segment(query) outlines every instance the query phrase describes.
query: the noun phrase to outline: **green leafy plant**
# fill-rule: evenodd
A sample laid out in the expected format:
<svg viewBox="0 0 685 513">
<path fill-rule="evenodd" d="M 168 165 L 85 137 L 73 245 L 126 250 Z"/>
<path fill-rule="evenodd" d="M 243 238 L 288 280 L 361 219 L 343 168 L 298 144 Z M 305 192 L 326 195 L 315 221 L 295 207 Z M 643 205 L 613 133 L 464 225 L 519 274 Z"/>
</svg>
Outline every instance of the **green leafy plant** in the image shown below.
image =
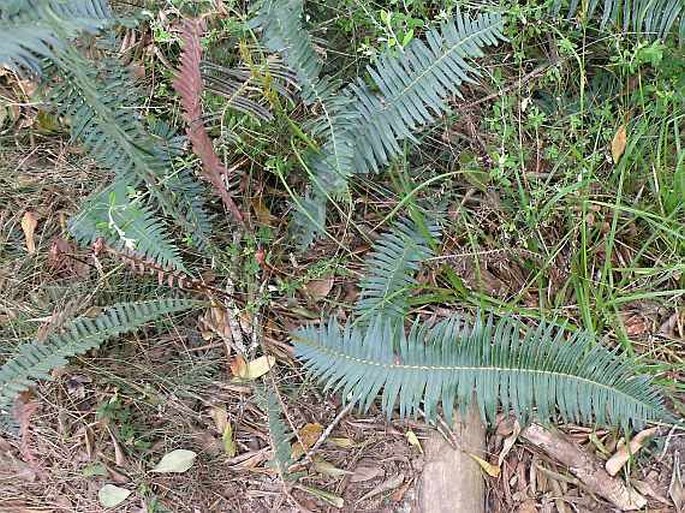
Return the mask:
<svg viewBox="0 0 685 513">
<path fill-rule="evenodd" d="M 472 322 L 456 315 L 432 325 L 417 319 L 407 333 L 404 327 L 406 309 L 398 307 L 408 296 L 412 279 L 422 256 L 429 254 L 428 242 L 418 228 L 404 221 L 380 239 L 368 262 L 357 312 L 372 316 L 368 324 L 351 321 L 341 326 L 334 318 L 323 324 L 303 327 L 292 334 L 296 353 L 310 373 L 324 382 L 326 388 L 340 392 L 344 399 L 368 409 L 380 393 L 382 408 L 389 417 L 398 406 L 400 416 L 415 415 L 422 409 L 427 418 L 433 418 L 440 407 L 449 419 L 457 402 L 463 410 L 472 402 L 474 394 L 483 417 L 492 420 L 499 406 L 525 419 L 535 416 L 546 420 L 558 414 L 566 420 L 605 424 L 640 425 L 647 421 L 669 417 L 657 389 L 630 360 L 603 347 L 586 331 L 571 332 L 553 323 L 542 322 L 536 327 L 529 327 L 508 317 L 495 321 L 491 315 L 485 321 L 479 313 Z M 387 297 L 391 291 L 393 309 L 388 310 L 388 303 L 376 299 Z"/>
<path fill-rule="evenodd" d="M 83 316 L 70 321 L 61 332 L 53 334 L 44 341 L 35 341 L 20 346 L 15 355 L 6 361 L 0 368 L 0 417 L 8 416 L 11 403 L 17 395 L 40 380 L 49 378 L 50 371 L 66 364 L 68 358 L 84 353 L 97 347 L 107 340 L 128 332 L 134 331 L 151 322 L 172 314 L 198 307 L 203 303 L 197 300 L 166 298 L 152 301 L 121 303 L 105 308 L 102 313 L 94 317 Z"/>
<path fill-rule="evenodd" d="M 402 153 L 404 141 L 417 142 L 413 134 L 421 127 L 434 122 L 447 108 L 447 100 L 456 93 L 460 85 L 473 79 L 478 73 L 470 59 L 483 56 L 483 47 L 497 44 L 502 39 L 502 18 L 497 14 L 483 14 L 472 18 L 458 14 L 450 21 L 426 34 L 426 42 L 414 38 L 400 53 L 383 53 L 376 64 L 366 69 L 373 83 L 369 85 L 360 79 L 344 87 L 327 77 L 320 78 L 321 63 L 308 34 L 301 25 L 302 0 L 289 0 L 286 2 L 266 1 L 254 23 L 262 29 L 264 43 L 270 50 L 282 53 L 285 61 L 295 72 L 300 83 L 305 103 L 318 102 L 323 112 L 316 135 L 323 140 L 319 151 L 313 153 L 306 162 L 313 188 L 307 197 L 296 202 L 299 212 L 295 220 L 296 232 L 304 243 L 309 243 L 325 230 L 325 207 L 328 199 L 341 197 L 347 190 L 347 180 L 354 174 L 377 172 L 395 157 Z"/>
</svg>

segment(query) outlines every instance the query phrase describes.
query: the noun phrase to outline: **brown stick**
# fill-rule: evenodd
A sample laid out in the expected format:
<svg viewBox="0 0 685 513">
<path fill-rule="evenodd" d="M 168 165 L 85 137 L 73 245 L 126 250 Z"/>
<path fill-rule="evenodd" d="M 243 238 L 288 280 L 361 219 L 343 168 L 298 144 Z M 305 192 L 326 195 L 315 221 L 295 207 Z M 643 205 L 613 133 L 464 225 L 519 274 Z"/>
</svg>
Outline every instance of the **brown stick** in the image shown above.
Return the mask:
<svg viewBox="0 0 685 513">
<path fill-rule="evenodd" d="M 537 424 L 533 424 L 522 432 L 522 436 L 532 445 L 542 450 L 559 462 L 569 468 L 570 472 L 578 478 L 589 491 L 608 500 L 622 511 L 629 511 L 641 509 L 646 505 L 647 500 L 634 490 L 628 487 L 620 480 L 609 476 L 599 461 L 581 448 L 564 437 L 560 434 L 554 433 Z"/>
<path fill-rule="evenodd" d="M 202 161 L 204 176 L 213 186 L 221 198 L 223 203 L 239 224 L 245 225 L 243 216 L 223 182 L 222 176 L 229 177 L 229 172 L 221 162 L 214 150 L 212 143 L 202 121 L 201 95 L 203 88 L 202 76 L 200 72 L 201 52 L 200 37 L 204 30 L 204 21 L 200 19 L 190 19 L 184 21 L 181 27 L 181 36 L 184 43 L 181 55 L 181 66 L 173 83 L 173 88 L 180 94 L 183 111 L 183 117 L 187 125 L 186 131 L 194 152 Z"/>
</svg>

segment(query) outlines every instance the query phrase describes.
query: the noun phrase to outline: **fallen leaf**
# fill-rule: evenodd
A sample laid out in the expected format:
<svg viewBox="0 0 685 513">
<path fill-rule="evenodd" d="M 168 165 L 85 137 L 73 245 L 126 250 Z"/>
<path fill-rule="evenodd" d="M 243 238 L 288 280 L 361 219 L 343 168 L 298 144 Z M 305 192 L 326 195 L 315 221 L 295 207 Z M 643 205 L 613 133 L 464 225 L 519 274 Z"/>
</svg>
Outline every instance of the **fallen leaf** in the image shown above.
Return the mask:
<svg viewBox="0 0 685 513">
<path fill-rule="evenodd" d="M 370 459 L 364 459 L 358 464 L 350 478 L 350 483 L 364 482 L 375 478 L 383 474 L 382 468 Z"/>
<path fill-rule="evenodd" d="M 222 436 L 223 447 L 226 454 L 232 459 L 236 454 L 236 447 L 233 435 L 233 430 L 231 424 L 227 423 L 225 426 Z"/>
<path fill-rule="evenodd" d="M 352 472 L 342 469 L 336 467 L 331 463 L 318 456 L 313 457 L 313 466 L 316 471 L 322 474 L 332 477 L 339 477 L 344 475 L 348 475 L 352 474 Z"/>
<path fill-rule="evenodd" d="M 617 164 L 620 158 L 623 154 L 626 148 L 627 138 L 626 127 L 622 124 L 617 131 L 614 136 L 611 143 L 611 149 L 612 157 L 614 164 Z"/>
<path fill-rule="evenodd" d="M 297 485 L 297 488 L 306 492 L 326 502 L 339 509 L 344 508 L 344 499 L 337 495 L 318 488 L 302 485 Z"/>
<path fill-rule="evenodd" d="M 420 453 L 423 454 L 423 449 L 419 440 L 417 436 L 413 431 L 414 430 L 409 429 L 406 433 L 405 435 L 410 445 L 417 447 Z"/>
<path fill-rule="evenodd" d="M 648 440 L 658 432 L 658 428 L 654 427 L 643 430 L 638 433 L 631 439 L 629 444 L 625 444 L 617 450 L 605 464 L 605 469 L 609 475 L 614 476 L 618 473 L 629 460 L 634 455 L 643 447 Z"/>
<path fill-rule="evenodd" d="M 499 477 L 501 470 L 499 466 L 490 463 L 481 458 L 476 455 L 471 453 L 467 453 L 486 473 L 492 477 Z"/>
<path fill-rule="evenodd" d="M 351 439 L 346 437 L 331 437 L 328 441 L 340 448 L 351 448 L 355 446 L 355 442 Z"/>
<path fill-rule="evenodd" d="M 107 469 L 103 463 L 97 461 L 87 465 L 82 469 L 81 473 L 83 477 L 104 477 L 108 476 Z"/>
<path fill-rule="evenodd" d="M 183 449 L 177 449 L 164 455 L 157 465 L 150 472 L 163 473 L 181 473 L 185 472 L 192 467 L 197 456 L 195 452 Z"/>
<path fill-rule="evenodd" d="M 397 488 L 403 484 L 404 480 L 404 473 L 400 473 L 396 475 L 391 477 L 377 486 L 369 492 L 362 497 L 358 502 L 362 502 L 375 496 L 388 491 L 393 490 Z"/>
<path fill-rule="evenodd" d="M 673 472 L 668 492 L 669 496 L 672 500 L 677 512 L 682 513 L 685 511 L 685 487 L 683 483 L 681 472 L 682 472 L 680 461 L 680 452 L 675 450 L 673 457 Z"/>
<path fill-rule="evenodd" d="M 249 362 L 245 362 L 243 358 L 239 356 L 233 360 L 230 365 L 233 375 L 242 380 L 251 381 L 257 379 L 267 373 L 276 363 L 276 358 L 270 355 L 266 355 L 257 358 Z"/>
<path fill-rule="evenodd" d="M 106 508 L 113 508 L 120 504 L 129 497 L 132 492 L 130 490 L 110 484 L 106 484 L 98 491 L 98 498 L 101 505 Z"/>
<path fill-rule="evenodd" d="M 217 433 L 223 433 L 228 423 L 228 414 L 225 408 L 219 407 L 211 407 L 210 411 Z"/>
<path fill-rule="evenodd" d="M 35 214 L 30 211 L 24 212 L 21 222 L 21 226 L 24 233 L 27 249 L 29 254 L 35 253 L 36 249 L 34 238 L 35 230 L 37 226 L 37 218 Z"/>
<path fill-rule="evenodd" d="M 293 444 L 292 449 L 292 458 L 297 459 L 306 453 L 306 451 L 310 449 L 318 439 L 323 431 L 322 425 L 318 423 L 308 423 L 298 431 L 298 441 Z"/>
<path fill-rule="evenodd" d="M 334 278 L 329 276 L 328 278 L 316 280 L 309 281 L 304 287 L 307 294 L 317 301 L 326 298 L 332 289 L 334 282 Z"/>
</svg>

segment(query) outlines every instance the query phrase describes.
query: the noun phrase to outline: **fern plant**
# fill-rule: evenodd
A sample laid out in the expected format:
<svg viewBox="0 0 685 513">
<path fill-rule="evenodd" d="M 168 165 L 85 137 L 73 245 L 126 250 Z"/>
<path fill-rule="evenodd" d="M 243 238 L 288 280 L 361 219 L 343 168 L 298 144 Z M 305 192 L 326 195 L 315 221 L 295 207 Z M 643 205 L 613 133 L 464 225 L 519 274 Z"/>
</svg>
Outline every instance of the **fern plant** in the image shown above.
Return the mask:
<svg viewBox="0 0 685 513">
<path fill-rule="evenodd" d="M 566 11 L 567 18 L 580 17 L 584 19 L 599 19 L 600 27 L 605 28 L 610 24 L 616 25 L 624 32 L 629 32 L 664 39 L 672 32 L 677 32 L 682 42 L 685 38 L 685 4 L 680 0 L 602 0 L 591 0 L 587 2 L 582 2 L 578 0 L 571 0 Z M 560 13 L 565 6 L 563 0 L 555 0 L 552 12 Z"/>
<path fill-rule="evenodd" d="M 464 410 L 471 402 L 474 394 L 484 419 L 493 419 L 499 406 L 525 419 L 535 416 L 545 420 L 559 414 L 567 421 L 640 426 L 646 421 L 668 417 L 659 393 L 648 377 L 640 375 L 636 366 L 627 358 L 604 348 L 586 331 L 569 332 L 553 323 L 542 322 L 535 328 L 527 327 L 511 318 L 483 320 L 480 314 L 470 322 L 457 315 L 433 325 L 416 320 L 408 331 L 404 328 L 407 298 L 420 258 L 429 254 L 429 245 L 418 228 L 405 221 L 381 238 L 367 263 L 368 278 L 362 281 L 362 292 L 355 311 L 371 319 L 363 323 L 352 320 L 341 326 L 334 318 L 321 325 L 307 325 L 292 334 L 296 354 L 309 372 L 324 383 L 327 389 L 340 392 L 344 399 L 367 409 L 380 394 L 382 408 L 389 417 L 398 406 L 400 416 L 415 415 L 421 408 L 429 419 L 435 416 L 440 405 L 447 418 L 452 418 L 455 402 Z"/>
<path fill-rule="evenodd" d="M 97 347 L 107 340 L 128 332 L 134 331 L 151 322 L 176 313 L 200 306 L 205 303 L 196 300 L 164 298 L 150 301 L 121 303 L 105 308 L 103 312 L 95 317 L 82 316 L 69 322 L 61 332 L 52 334 L 45 342 L 35 341 L 22 345 L 15 354 L 0 367 L 0 418 L 9 416 L 9 409 L 16 395 L 25 390 L 39 380 L 48 379 L 50 371 L 66 364 L 68 358 L 84 353 Z"/>
</svg>

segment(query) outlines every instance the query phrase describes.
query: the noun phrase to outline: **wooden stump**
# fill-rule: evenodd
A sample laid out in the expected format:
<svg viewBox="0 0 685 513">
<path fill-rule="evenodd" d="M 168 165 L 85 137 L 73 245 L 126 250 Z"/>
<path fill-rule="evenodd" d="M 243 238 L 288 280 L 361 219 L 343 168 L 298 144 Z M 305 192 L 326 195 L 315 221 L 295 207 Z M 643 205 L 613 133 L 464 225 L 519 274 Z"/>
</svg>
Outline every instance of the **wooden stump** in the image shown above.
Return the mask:
<svg viewBox="0 0 685 513">
<path fill-rule="evenodd" d="M 485 430 L 478 412 L 472 408 L 466 418 L 457 419 L 453 428 L 456 437 L 461 445 L 461 449 L 454 449 L 438 431 L 432 433 L 424 445 L 426 463 L 419 483 L 416 505 L 412 513 L 485 513 L 485 490 L 484 481 L 480 467 L 466 452 L 482 457 L 485 446 Z"/>
</svg>

